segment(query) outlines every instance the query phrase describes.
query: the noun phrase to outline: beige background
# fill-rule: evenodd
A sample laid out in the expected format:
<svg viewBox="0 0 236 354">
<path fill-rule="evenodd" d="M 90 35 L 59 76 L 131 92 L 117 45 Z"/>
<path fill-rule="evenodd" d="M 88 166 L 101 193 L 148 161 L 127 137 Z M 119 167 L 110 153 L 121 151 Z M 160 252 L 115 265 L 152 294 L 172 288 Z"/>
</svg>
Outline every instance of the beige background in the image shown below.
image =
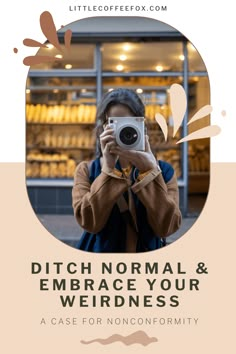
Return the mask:
<svg viewBox="0 0 236 354">
<path fill-rule="evenodd" d="M 235 352 L 234 330 L 235 326 L 235 233 L 236 164 L 218 163 L 211 164 L 211 180 L 208 198 L 200 217 L 193 226 L 180 240 L 161 250 L 152 252 L 132 255 L 91 254 L 79 251 L 60 242 L 46 230 L 38 220 L 29 202 L 25 185 L 25 168 L 23 163 L 1 163 L 0 167 L 1 179 L 1 235 L 2 239 L 1 256 L 1 328 L 3 352 L 11 354 L 16 353 L 32 354 L 45 353 L 95 353 L 156 353 L 169 354 L 175 352 L 185 354 Z M 188 274 L 184 278 L 196 277 L 194 273 L 197 263 L 205 261 L 209 275 L 196 276 L 200 279 L 200 292 L 182 292 L 172 291 L 166 292 L 166 296 L 176 294 L 180 296 L 180 306 L 176 308 L 167 307 L 139 308 L 81 308 L 77 305 L 70 309 L 63 309 L 60 303 L 58 292 L 39 292 L 39 276 L 31 275 L 31 262 L 86 262 L 91 262 L 95 280 L 101 278 L 99 271 L 101 262 L 112 260 L 114 265 L 119 262 L 158 262 L 162 265 L 169 261 L 173 266 L 179 261 Z M 42 317 L 46 319 L 54 317 L 76 317 L 79 323 L 82 317 L 124 317 L 199 318 L 198 325 L 172 326 L 163 325 L 147 326 L 92 326 L 80 324 L 76 326 L 50 325 L 45 326 L 39 324 Z M 151 337 L 156 337 L 159 341 L 144 347 L 137 343 L 129 347 L 119 342 L 105 346 L 98 344 L 83 345 L 79 341 L 107 337 L 115 333 L 126 336 L 138 330 L 143 330 Z M 140 294 L 145 293 L 144 281 L 141 276 L 138 281 Z M 133 278 L 133 275 L 127 274 L 122 277 Z M 144 278 L 155 278 L 144 274 Z M 114 273 L 112 278 L 121 277 Z M 49 278 L 55 276 L 50 273 Z M 108 295 L 112 296 L 113 290 Z"/>
</svg>

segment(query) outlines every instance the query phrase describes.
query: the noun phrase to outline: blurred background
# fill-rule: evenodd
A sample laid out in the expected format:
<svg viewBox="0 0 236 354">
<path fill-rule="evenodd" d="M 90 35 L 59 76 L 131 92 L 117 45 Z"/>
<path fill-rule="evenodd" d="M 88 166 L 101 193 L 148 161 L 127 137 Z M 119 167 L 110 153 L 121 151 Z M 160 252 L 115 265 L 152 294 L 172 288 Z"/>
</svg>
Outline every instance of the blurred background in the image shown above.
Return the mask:
<svg viewBox="0 0 236 354">
<path fill-rule="evenodd" d="M 56 58 L 52 61 L 31 66 L 27 77 L 26 96 L 26 172 L 28 195 L 33 208 L 40 221 L 54 236 L 69 245 L 75 248 L 82 231 L 75 221 L 73 215 L 71 195 L 75 167 L 80 161 L 94 159 L 95 145 L 94 129 L 95 125 L 96 106 L 105 92 L 120 87 L 126 87 L 135 90 L 145 103 L 148 132 L 153 153 L 158 159 L 162 159 L 171 163 L 177 173 L 180 196 L 180 206 L 183 216 L 183 227 L 167 241 L 171 243 L 183 235 L 193 224 L 201 212 L 207 197 L 209 182 L 210 151 L 209 138 L 176 145 L 177 140 L 188 133 L 208 125 L 210 120 L 209 115 L 187 126 L 188 120 L 203 106 L 210 103 L 210 92 L 208 75 L 203 60 L 194 45 L 182 34 L 172 27 L 159 21 L 140 17 L 97 17 L 80 20 L 63 27 L 58 33 L 61 51 L 48 43 L 46 48 L 41 48 L 36 55 L 40 56 L 49 55 Z M 176 82 L 184 87 L 188 100 L 188 106 L 182 126 L 176 136 L 172 139 L 173 122 L 169 96 L 170 86 Z M 156 113 L 161 113 L 165 118 L 170 132 L 166 143 L 161 131 L 154 118 Z M 67 29 L 73 30 L 70 48 L 65 48 L 64 35 Z"/>
</svg>

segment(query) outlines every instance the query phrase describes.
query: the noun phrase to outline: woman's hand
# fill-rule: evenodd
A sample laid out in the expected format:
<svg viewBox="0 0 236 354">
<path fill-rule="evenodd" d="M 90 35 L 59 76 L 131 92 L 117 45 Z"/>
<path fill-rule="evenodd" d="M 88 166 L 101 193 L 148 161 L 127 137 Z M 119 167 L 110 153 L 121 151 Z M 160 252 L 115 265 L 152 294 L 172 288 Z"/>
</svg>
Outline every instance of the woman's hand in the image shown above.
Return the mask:
<svg viewBox="0 0 236 354">
<path fill-rule="evenodd" d="M 100 142 L 103 158 L 103 167 L 106 168 L 113 169 L 115 166 L 118 157 L 116 153 L 112 152 L 112 148 L 117 146 L 116 143 L 114 135 L 114 129 L 111 128 L 107 125 L 104 130 L 100 136 Z"/>
<path fill-rule="evenodd" d="M 113 153 L 118 156 L 126 159 L 139 170 L 140 173 L 143 173 L 156 167 L 157 165 L 156 159 L 151 150 L 149 142 L 149 139 L 147 135 L 145 135 L 145 151 L 127 150 L 123 149 L 120 147 L 116 145 L 112 145 L 110 148 L 111 153 Z"/>
</svg>

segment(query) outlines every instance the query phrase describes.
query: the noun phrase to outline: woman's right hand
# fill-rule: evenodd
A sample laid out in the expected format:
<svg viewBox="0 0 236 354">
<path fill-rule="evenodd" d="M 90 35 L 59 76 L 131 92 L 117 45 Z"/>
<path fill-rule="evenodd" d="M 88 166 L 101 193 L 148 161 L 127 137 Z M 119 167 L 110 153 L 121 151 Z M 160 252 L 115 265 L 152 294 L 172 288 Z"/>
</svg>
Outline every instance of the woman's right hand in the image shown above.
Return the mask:
<svg viewBox="0 0 236 354">
<path fill-rule="evenodd" d="M 110 149 L 117 146 L 116 141 L 114 135 L 114 129 L 113 129 L 107 125 L 104 130 L 100 136 L 100 142 L 103 159 L 103 167 L 106 168 L 113 169 L 115 166 L 118 156 L 115 154 L 110 152 Z"/>
</svg>

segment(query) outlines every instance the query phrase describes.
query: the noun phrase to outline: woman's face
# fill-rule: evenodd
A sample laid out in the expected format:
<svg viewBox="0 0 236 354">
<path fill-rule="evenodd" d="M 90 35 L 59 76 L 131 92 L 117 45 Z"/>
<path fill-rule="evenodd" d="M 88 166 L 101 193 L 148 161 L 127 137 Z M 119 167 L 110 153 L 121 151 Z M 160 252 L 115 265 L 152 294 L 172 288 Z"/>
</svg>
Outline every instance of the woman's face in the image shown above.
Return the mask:
<svg viewBox="0 0 236 354">
<path fill-rule="evenodd" d="M 107 113 L 107 118 L 112 117 L 127 117 L 134 116 L 134 114 L 129 108 L 129 107 L 122 104 L 117 104 L 110 107 Z"/>
</svg>

